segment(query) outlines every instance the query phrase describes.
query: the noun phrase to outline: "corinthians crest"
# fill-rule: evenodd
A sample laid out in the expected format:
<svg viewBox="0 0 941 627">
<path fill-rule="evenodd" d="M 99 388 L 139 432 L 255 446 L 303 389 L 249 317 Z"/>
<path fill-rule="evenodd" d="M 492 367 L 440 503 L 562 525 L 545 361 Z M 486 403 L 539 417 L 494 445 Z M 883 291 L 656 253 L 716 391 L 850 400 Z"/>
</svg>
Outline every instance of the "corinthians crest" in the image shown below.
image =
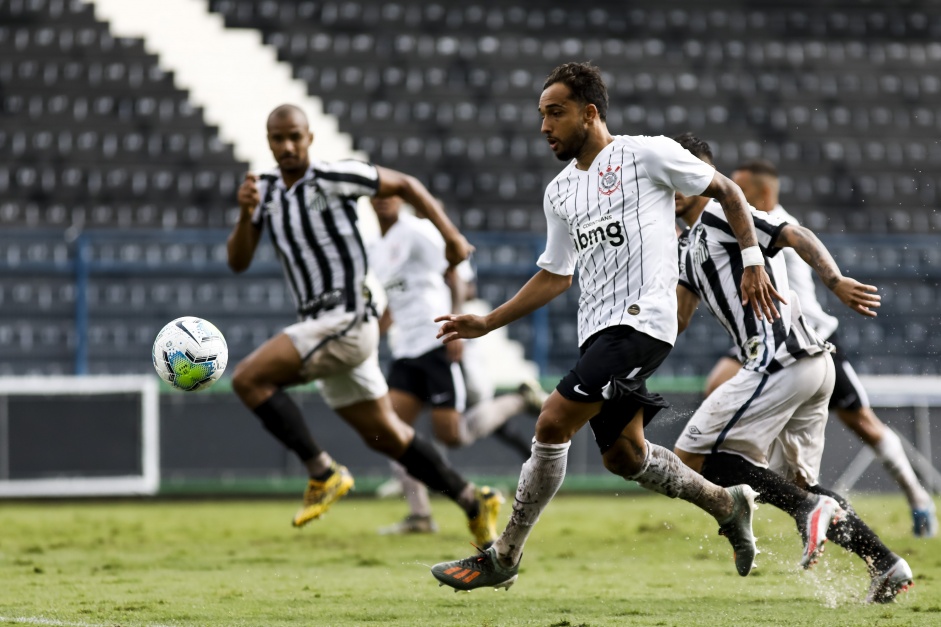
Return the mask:
<svg viewBox="0 0 941 627">
<path fill-rule="evenodd" d="M 620 165 L 613 167 L 609 164 L 606 169 L 598 172 L 600 178 L 599 193 L 609 196 L 619 189 L 621 182 L 620 177 L 618 173 L 621 168 Z"/>
</svg>

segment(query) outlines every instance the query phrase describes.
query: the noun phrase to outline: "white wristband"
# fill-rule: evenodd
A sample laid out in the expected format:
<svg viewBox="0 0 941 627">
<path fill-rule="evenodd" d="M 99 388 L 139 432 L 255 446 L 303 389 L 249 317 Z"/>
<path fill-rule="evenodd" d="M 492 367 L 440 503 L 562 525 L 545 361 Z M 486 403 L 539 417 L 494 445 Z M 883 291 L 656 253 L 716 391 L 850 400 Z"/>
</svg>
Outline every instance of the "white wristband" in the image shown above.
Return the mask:
<svg viewBox="0 0 941 627">
<path fill-rule="evenodd" d="M 743 249 L 741 252 L 744 267 L 753 266 L 764 266 L 765 264 L 764 257 L 759 247 L 756 245 Z"/>
</svg>

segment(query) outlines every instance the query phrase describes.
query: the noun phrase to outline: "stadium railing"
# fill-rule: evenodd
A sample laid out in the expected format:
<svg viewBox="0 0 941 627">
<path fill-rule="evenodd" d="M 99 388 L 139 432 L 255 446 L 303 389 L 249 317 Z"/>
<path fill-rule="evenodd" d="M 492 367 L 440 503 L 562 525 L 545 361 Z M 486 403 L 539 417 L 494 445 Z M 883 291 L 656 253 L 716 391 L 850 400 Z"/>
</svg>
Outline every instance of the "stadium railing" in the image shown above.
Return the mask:
<svg viewBox="0 0 941 627">
<path fill-rule="evenodd" d="M 79 375 L 89 373 L 89 289 L 93 282 L 106 285 L 110 279 L 130 280 L 156 276 L 183 281 L 211 283 L 233 278 L 226 264 L 225 242 L 228 232 L 220 229 L 126 230 L 86 230 L 82 232 L 16 229 L 0 233 L 0 275 L 9 282 L 19 277 L 31 280 L 43 277 L 69 278 L 75 286 L 71 312 L 58 312 L 58 317 L 74 325 L 74 347 L 72 363 L 61 370 Z M 867 362 L 871 356 L 874 366 L 862 368 L 862 374 L 939 374 L 938 366 L 931 357 L 941 346 L 929 330 L 941 300 L 941 251 L 932 235 L 852 235 L 822 235 L 843 271 L 865 282 L 872 282 L 888 293 L 877 321 L 860 326 L 860 321 L 835 306 L 830 309 L 845 322 L 844 342 Z M 543 234 L 470 232 L 470 238 L 477 248 L 475 259 L 481 287 L 499 286 L 490 292 L 499 297 L 511 297 L 538 268 L 534 263 L 544 246 Z M 569 337 L 567 325 L 575 321 L 576 299 L 568 295 L 509 329 L 512 337 L 524 343 L 528 358 L 535 362 L 543 374 L 559 371 L 577 354 L 577 346 L 553 346 L 553 336 Z M 255 278 L 282 281 L 280 266 L 266 238 L 247 274 Z M 126 317 L 147 316 L 146 312 L 127 312 Z M 682 370 L 675 374 L 705 374 Z M 681 342 L 676 352 L 685 352 Z M 910 369 L 894 369 L 899 364 Z"/>
</svg>

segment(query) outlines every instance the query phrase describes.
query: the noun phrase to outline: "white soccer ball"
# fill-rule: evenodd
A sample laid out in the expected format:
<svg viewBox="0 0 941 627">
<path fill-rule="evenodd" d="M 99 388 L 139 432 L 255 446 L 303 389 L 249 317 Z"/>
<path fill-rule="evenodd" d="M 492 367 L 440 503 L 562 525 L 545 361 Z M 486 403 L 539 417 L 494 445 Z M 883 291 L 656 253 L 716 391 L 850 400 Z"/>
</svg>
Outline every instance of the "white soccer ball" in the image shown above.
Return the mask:
<svg viewBox="0 0 941 627">
<path fill-rule="evenodd" d="M 154 367 L 161 378 L 175 388 L 184 391 L 197 391 L 206 389 L 219 379 L 225 370 L 228 360 L 228 347 L 222 334 L 212 323 L 197 317 L 187 316 L 171 321 L 158 333 L 153 346 L 152 355 Z"/>
</svg>

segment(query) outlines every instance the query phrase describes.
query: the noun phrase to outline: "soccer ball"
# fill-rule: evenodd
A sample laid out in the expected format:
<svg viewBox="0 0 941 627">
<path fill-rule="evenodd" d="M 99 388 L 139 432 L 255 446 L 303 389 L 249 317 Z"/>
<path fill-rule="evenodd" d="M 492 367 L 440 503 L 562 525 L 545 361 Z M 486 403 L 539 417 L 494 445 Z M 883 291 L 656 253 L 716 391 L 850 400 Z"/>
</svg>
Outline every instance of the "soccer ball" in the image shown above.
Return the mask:
<svg viewBox="0 0 941 627">
<path fill-rule="evenodd" d="M 227 365 L 228 357 L 228 347 L 222 334 L 212 323 L 197 317 L 187 316 L 171 321 L 158 334 L 153 345 L 152 356 L 154 367 L 161 378 L 175 388 L 184 391 L 196 391 L 206 389 L 221 377 Z"/>
</svg>

